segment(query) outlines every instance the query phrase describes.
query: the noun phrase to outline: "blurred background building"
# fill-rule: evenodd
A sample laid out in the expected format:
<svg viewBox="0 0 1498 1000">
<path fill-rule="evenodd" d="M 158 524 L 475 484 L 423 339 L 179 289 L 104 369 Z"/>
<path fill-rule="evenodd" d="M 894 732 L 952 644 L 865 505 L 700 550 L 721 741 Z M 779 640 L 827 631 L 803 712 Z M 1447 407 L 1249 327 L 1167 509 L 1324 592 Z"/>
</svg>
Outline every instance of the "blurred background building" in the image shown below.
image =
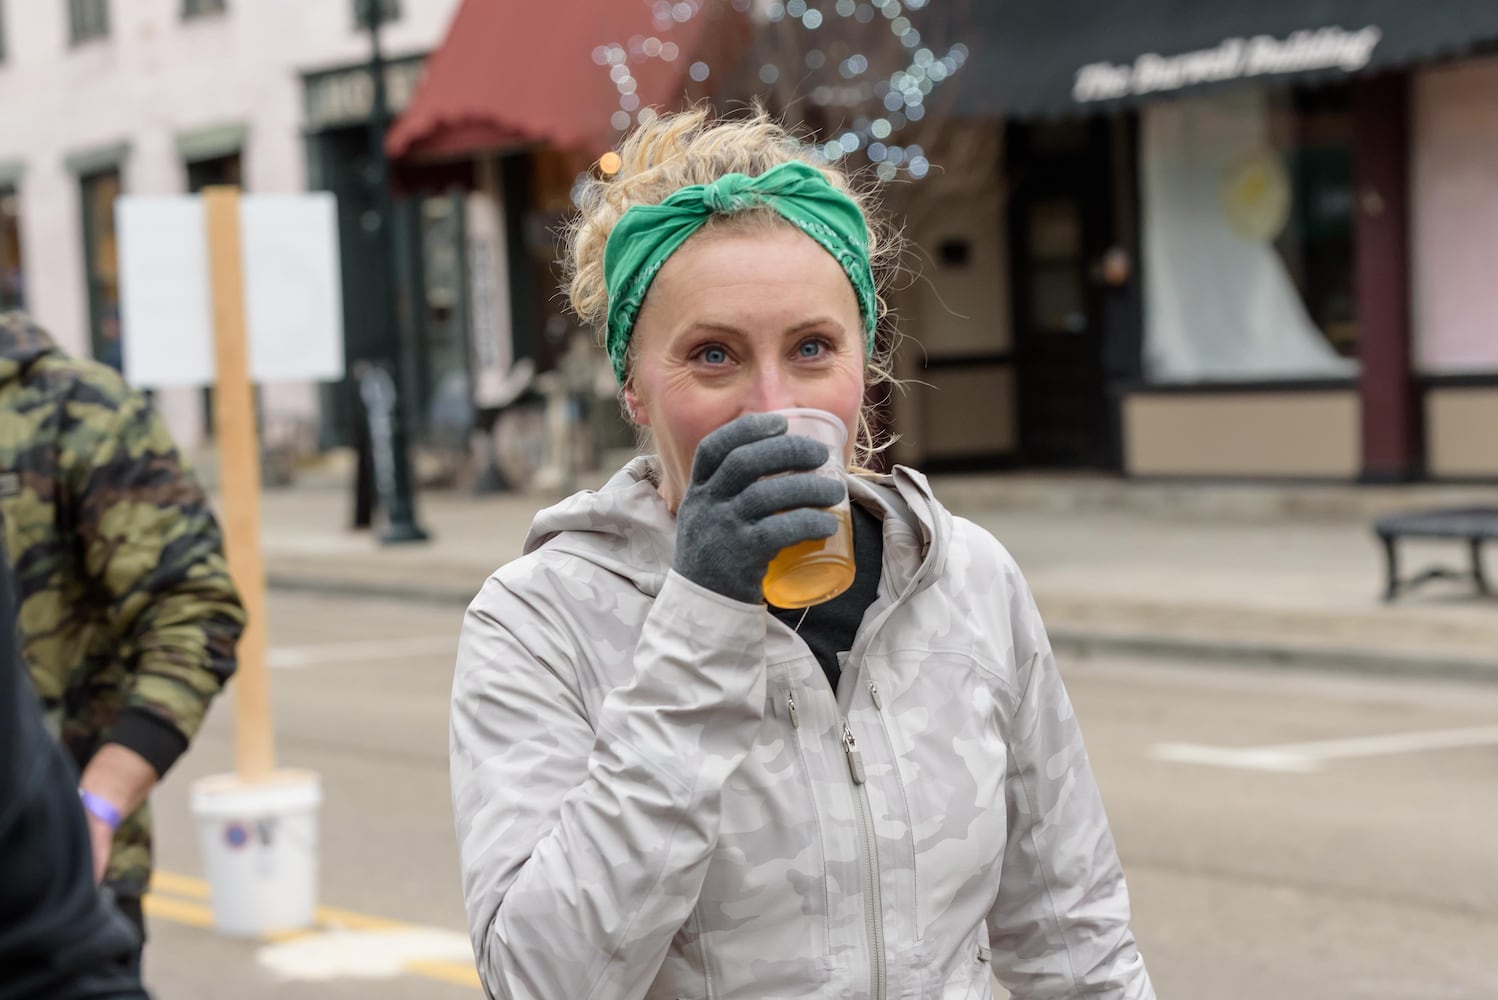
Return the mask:
<svg viewBox="0 0 1498 1000">
<path fill-rule="evenodd" d="M 579 177 L 611 168 L 606 152 L 641 117 L 703 98 L 729 109 L 755 98 L 814 132 L 823 155 L 885 181 L 885 202 L 915 244 L 908 274 L 891 295 L 906 336 L 896 367 L 912 386 L 884 404 L 895 459 L 939 469 L 1066 469 L 1135 476 L 1386 482 L 1416 479 L 1498 479 L 1498 292 L 1488 274 L 1498 241 L 1498 5 L 1482 0 L 1417 5 L 1395 0 L 1138 0 L 1127 5 L 1078 0 L 384 0 L 397 212 L 404 389 L 421 446 L 467 457 L 468 471 L 565 477 L 629 442 L 602 358 L 568 316 L 556 284 L 557 229 L 573 209 Z M 329 189 L 339 195 L 349 358 L 361 357 L 385 301 L 370 285 L 383 249 L 367 141 L 372 99 L 360 0 L 0 0 L 0 298 L 26 304 L 72 347 L 118 359 L 110 201 L 119 191 L 165 193 L 228 180 L 258 191 Z M 354 412 L 345 386 L 300 386 L 266 392 L 266 429 L 312 451 L 349 443 Z M 172 424 L 191 442 L 212 434 L 196 393 L 161 394 Z"/>
<path fill-rule="evenodd" d="M 4 305 L 25 305 L 68 349 L 121 364 L 121 330 L 113 202 L 119 194 L 172 194 L 228 182 L 264 194 L 329 189 L 338 195 L 345 296 L 346 345 L 351 362 L 366 355 L 378 326 L 371 319 L 383 266 L 370 172 L 368 125 L 372 105 L 366 11 L 361 0 L 67 0 L 39 3 L 3 0 L 0 11 L 0 294 Z M 341 386 L 267 386 L 263 396 L 266 438 L 271 447 L 313 450 L 348 440 L 351 403 Z M 456 0 L 380 0 L 384 17 L 389 100 L 397 110 L 409 100 L 428 52 L 442 39 Z M 399 230 L 407 259 L 454 254 L 453 246 L 424 248 L 424 243 L 457 237 L 442 227 L 445 204 L 405 201 Z M 211 411 L 202 392 L 164 389 L 156 397 L 183 446 L 196 451 L 211 439 Z M 410 333 L 419 364 L 440 371 L 451 364 L 453 324 L 440 309 Z"/>
</svg>

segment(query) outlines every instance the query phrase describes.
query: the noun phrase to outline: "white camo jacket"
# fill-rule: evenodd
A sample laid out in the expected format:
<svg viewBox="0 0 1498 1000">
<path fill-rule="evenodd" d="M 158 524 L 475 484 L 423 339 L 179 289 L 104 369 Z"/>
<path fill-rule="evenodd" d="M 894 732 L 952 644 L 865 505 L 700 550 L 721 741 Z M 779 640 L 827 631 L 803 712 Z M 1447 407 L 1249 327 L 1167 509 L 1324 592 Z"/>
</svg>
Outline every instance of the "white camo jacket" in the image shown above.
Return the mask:
<svg viewBox="0 0 1498 1000">
<path fill-rule="evenodd" d="M 940 507 L 922 476 L 903 468 L 878 479 L 848 479 L 852 498 L 884 518 L 884 560 L 878 597 L 865 616 L 834 693 L 806 643 L 764 609 L 716 595 L 671 572 L 675 526 L 640 459 L 596 492 L 581 493 L 536 516 L 524 555 L 491 576 L 466 613 L 456 671 L 450 731 L 451 782 L 466 904 L 481 979 L 489 998 L 555 1000 L 990 999 L 995 976 L 1019 999 L 1153 1000 L 1154 991 L 1130 929 L 1126 884 L 1079 730 L 1032 599 L 1010 556 L 990 534 Z"/>
</svg>

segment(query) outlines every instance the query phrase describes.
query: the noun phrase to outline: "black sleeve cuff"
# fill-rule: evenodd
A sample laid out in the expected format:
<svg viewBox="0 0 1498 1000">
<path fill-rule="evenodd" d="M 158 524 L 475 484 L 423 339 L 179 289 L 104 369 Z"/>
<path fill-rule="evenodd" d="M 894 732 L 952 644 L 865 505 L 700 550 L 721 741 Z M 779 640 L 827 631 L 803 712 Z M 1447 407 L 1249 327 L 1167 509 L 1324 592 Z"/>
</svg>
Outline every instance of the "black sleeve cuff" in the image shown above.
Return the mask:
<svg viewBox="0 0 1498 1000">
<path fill-rule="evenodd" d="M 112 729 L 108 741 L 125 747 L 137 753 L 149 763 L 157 773 L 159 780 L 188 748 L 188 738 L 172 724 L 143 709 L 127 708 L 122 712 Z"/>
</svg>

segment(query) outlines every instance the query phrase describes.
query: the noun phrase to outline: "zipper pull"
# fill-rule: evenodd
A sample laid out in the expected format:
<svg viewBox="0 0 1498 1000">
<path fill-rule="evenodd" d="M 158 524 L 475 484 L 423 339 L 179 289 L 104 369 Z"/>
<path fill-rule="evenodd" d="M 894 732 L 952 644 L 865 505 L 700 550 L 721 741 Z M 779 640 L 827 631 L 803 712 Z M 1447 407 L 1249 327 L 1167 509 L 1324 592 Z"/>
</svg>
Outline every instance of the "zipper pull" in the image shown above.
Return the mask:
<svg viewBox="0 0 1498 1000">
<path fill-rule="evenodd" d="M 800 725 L 799 714 L 793 692 L 788 692 L 787 699 L 787 703 L 792 727 L 798 730 Z"/>
<path fill-rule="evenodd" d="M 869 688 L 875 708 L 882 711 L 882 701 L 877 684 L 877 682 L 870 681 Z"/>
<path fill-rule="evenodd" d="M 857 748 L 857 743 L 849 723 L 844 719 L 842 740 L 849 767 L 850 774 L 855 784 L 864 784 L 866 780 L 866 774 L 861 755 Z"/>
</svg>

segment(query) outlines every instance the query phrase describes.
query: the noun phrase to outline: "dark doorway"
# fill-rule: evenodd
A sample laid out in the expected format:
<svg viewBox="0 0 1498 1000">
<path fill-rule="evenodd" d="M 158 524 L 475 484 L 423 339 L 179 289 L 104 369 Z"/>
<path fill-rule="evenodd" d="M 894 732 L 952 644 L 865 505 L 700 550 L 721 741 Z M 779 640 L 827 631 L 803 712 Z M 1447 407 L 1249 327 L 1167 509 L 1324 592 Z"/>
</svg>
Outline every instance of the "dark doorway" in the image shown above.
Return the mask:
<svg viewBox="0 0 1498 1000">
<path fill-rule="evenodd" d="M 434 433 L 447 442 L 467 418 L 464 411 L 470 403 L 466 317 L 464 199 L 456 189 L 443 194 L 398 196 L 394 199 L 393 239 L 396 251 L 392 256 L 382 228 L 367 127 L 361 125 L 325 129 L 309 138 L 314 186 L 332 192 L 336 198 L 343 304 L 345 364 L 351 374 L 359 361 L 385 357 L 389 352 L 382 342 L 387 322 L 395 324 L 399 358 L 390 359 L 400 367 L 399 391 L 407 397 L 404 412 L 412 440 L 430 444 Z M 322 446 L 337 447 L 354 443 L 356 404 L 353 378 L 323 386 Z M 396 315 L 386 317 L 388 299 L 383 282 L 395 281 Z M 398 273 L 387 280 L 387 271 L 392 263 Z"/>
<path fill-rule="evenodd" d="M 386 318 L 385 296 L 381 286 L 387 269 L 379 209 L 372 181 L 374 168 L 370 154 L 368 129 L 363 124 L 325 130 L 310 137 L 315 186 L 333 193 L 336 200 L 343 307 L 345 369 L 352 374 L 357 361 L 377 356 Z M 356 412 L 352 377 L 324 386 L 322 443 L 326 448 L 353 444 Z"/>
<path fill-rule="evenodd" d="M 1013 297 L 1020 456 L 1026 466 L 1100 469 L 1114 466 L 1103 350 L 1105 339 L 1105 293 L 1096 277 L 1100 260 L 1112 241 L 1111 162 L 1107 119 L 1096 118 L 1011 125 L 1007 140 L 1009 174 L 1014 184 L 1009 213 L 1013 270 Z"/>
</svg>

